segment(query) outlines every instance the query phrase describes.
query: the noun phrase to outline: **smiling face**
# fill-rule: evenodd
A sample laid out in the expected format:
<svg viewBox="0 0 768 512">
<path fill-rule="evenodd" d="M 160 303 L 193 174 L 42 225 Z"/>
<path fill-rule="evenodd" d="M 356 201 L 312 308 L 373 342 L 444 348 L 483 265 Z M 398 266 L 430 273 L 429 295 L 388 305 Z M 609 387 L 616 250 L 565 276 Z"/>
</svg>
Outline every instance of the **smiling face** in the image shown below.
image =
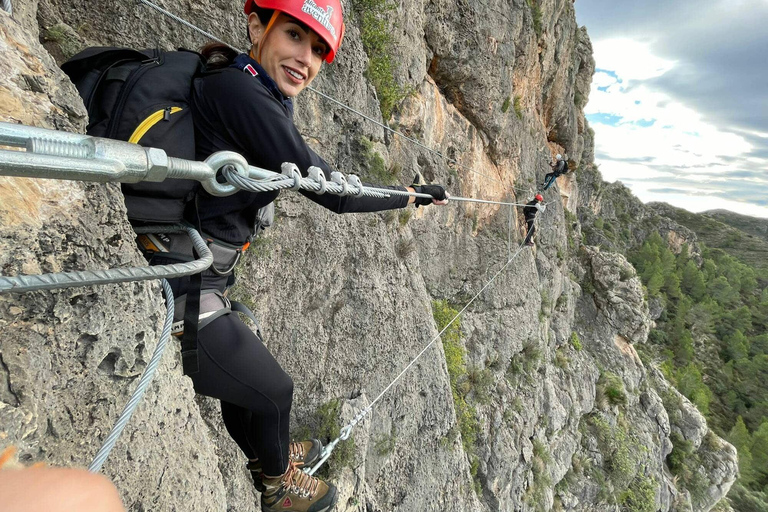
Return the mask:
<svg viewBox="0 0 768 512">
<path fill-rule="evenodd" d="M 251 38 L 253 42 L 253 55 L 260 55 L 260 64 L 277 84 L 280 91 L 287 97 L 294 97 L 311 83 L 319 71 L 328 49 L 327 45 L 317 34 L 302 23 L 281 12 L 265 35 L 265 27 L 254 12 L 248 19 Z"/>
</svg>

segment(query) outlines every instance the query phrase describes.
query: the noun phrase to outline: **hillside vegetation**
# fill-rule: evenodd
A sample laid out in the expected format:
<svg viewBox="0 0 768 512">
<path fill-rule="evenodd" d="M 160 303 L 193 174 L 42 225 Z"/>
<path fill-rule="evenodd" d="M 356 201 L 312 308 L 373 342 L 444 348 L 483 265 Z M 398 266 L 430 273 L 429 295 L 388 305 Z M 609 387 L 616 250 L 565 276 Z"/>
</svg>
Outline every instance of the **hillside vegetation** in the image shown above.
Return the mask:
<svg viewBox="0 0 768 512">
<path fill-rule="evenodd" d="M 765 492 L 768 484 L 768 327 L 768 284 L 758 279 L 761 271 L 738 260 L 721 249 L 703 248 L 701 266 L 690 256 L 687 244 L 676 256 L 656 232 L 629 256 L 645 286 L 649 300 L 658 307 L 657 327 L 649 333 L 649 341 L 640 354 L 659 365 L 667 378 L 700 409 L 713 429 L 737 447 L 739 455 L 740 478 L 730 494 L 733 505 L 739 511 L 768 511 L 768 496 Z M 693 485 L 682 463 L 687 454 L 686 443 L 673 439 L 674 449 L 668 458 L 669 467 L 689 486 Z M 699 215 L 678 212 L 690 229 L 712 226 L 715 221 Z M 712 239 L 710 230 L 702 238 Z M 734 234 L 738 230 L 727 228 Z"/>
<path fill-rule="evenodd" d="M 654 203 L 652 207 L 661 209 L 661 214 L 690 229 L 695 232 L 700 240 L 710 247 L 720 249 L 741 261 L 755 268 L 758 272 L 757 279 L 768 279 L 768 221 L 719 210 L 697 214 L 667 205 Z"/>
</svg>

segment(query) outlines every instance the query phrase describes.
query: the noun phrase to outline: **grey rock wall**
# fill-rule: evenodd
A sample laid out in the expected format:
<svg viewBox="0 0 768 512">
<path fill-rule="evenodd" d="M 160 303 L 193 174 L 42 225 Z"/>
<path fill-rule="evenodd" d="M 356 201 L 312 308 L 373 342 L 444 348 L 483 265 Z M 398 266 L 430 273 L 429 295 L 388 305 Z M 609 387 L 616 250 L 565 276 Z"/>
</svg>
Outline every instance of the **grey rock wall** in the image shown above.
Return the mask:
<svg viewBox="0 0 768 512">
<path fill-rule="evenodd" d="M 370 419 L 354 430 L 354 458 L 333 477 L 341 492 L 339 511 L 602 510 L 627 505 L 625 491 L 645 492 L 660 510 L 686 506 L 708 511 L 728 490 L 736 472 L 735 451 L 712 434 L 696 410 L 638 358 L 632 344 L 644 342 L 652 320 L 637 277 L 622 255 L 591 247 L 600 243 L 591 227 L 596 216 L 647 215 L 638 201 L 619 212 L 592 165 L 593 137 L 582 114 L 594 67 L 587 30 L 577 27 L 571 1 L 400 2 L 389 21 L 395 47 L 395 77 L 412 90 L 387 121 L 459 162 L 453 166 L 308 92 L 297 103 L 297 126 L 320 153 L 345 172 L 367 172 L 361 137 L 368 139 L 400 183 L 407 184 L 416 170 L 460 196 L 527 202 L 548 169 L 552 153 L 564 153 L 578 173 L 564 176 L 545 195 L 550 207 L 538 219 L 537 248 L 523 251 L 461 316 L 462 346 L 465 351 L 467 398 L 479 426 L 473 453 L 464 452 L 443 346 L 438 340 L 396 386 L 377 403 Z M 394 213 L 336 216 L 292 193 L 279 197 L 277 223 L 258 241 L 240 266 L 237 293 L 260 316 L 267 345 L 295 380 L 294 429 L 317 426 L 316 411 L 331 400 L 340 400 L 340 421 L 347 421 L 374 398 L 437 333 L 431 301 L 445 300 L 461 309 L 507 261 L 524 235 L 520 210 L 464 203 L 418 209 L 408 217 Z M 0 296 L 0 428 L 28 461 L 86 465 L 111 426 L 153 349 L 163 309 L 156 284 L 128 284 L 59 292 Z M 190 381 L 181 374 L 178 352 L 172 350 L 104 470 L 116 483 L 129 510 L 143 510 L 257 510 L 257 499 L 237 448 L 223 430 L 215 400 L 194 396 Z M 41 0 L 18 9 L 15 22 L 0 12 L 3 50 L 0 78 L 3 119 L 81 132 L 85 115 L 72 87 L 54 65 L 84 45 L 198 47 L 205 41 L 139 4 Z M 0 178 L 0 274 L 139 264 L 117 187 Z M 365 79 L 366 56 L 357 22 L 351 18 L 343 51 L 319 76 L 315 87 L 380 120 L 376 89 Z M 240 5 L 211 1 L 171 3 L 165 6 L 238 46 L 244 46 Z M 707 490 L 694 498 L 679 491 L 665 464 L 674 431 L 691 440 L 698 451 Z"/>
</svg>

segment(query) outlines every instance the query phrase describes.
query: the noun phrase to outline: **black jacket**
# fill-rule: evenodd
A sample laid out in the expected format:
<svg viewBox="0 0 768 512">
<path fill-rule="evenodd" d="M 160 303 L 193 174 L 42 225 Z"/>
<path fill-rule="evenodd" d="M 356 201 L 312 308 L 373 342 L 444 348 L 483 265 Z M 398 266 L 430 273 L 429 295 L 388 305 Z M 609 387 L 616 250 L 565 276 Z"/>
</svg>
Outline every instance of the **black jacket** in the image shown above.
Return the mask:
<svg viewBox="0 0 768 512">
<path fill-rule="evenodd" d="M 567 163 L 564 158 L 563 160 L 558 161 L 552 166 L 554 173 L 558 176 L 564 174 L 568 172 L 568 168 Z"/>
<path fill-rule="evenodd" d="M 539 210 L 536 206 L 539 202 L 534 199 L 527 203 L 523 210 L 524 216 L 526 221 L 532 221 L 535 217 Z"/>
<path fill-rule="evenodd" d="M 192 97 L 196 144 L 196 158 L 203 160 L 216 151 L 226 150 L 238 152 L 252 165 L 279 172 L 282 162 L 292 162 L 296 164 L 305 177 L 309 166 L 321 167 L 329 180 L 332 168 L 307 146 L 294 124 L 291 100 L 282 96 L 275 83 L 257 63 L 245 55 L 240 55 L 235 62 L 240 68 L 232 67 L 208 74 L 195 80 Z M 280 192 L 255 193 L 242 191 L 226 197 L 215 197 L 201 189 L 197 198 L 197 218 L 188 218 L 206 234 L 232 244 L 244 244 L 250 235 L 258 210 L 276 199 Z M 338 196 L 330 194 L 318 195 L 311 192 L 301 191 L 307 198 L 337 213 L 369 212 L 406 207 L 408 196 L 394 196 L 384 199 L 364 197 Z M 255 77 L 241 69 L 245 64 L 249 64 L 259 73 Z M 403 190 L 405 187 L 381 187 Z"/>
</svg>

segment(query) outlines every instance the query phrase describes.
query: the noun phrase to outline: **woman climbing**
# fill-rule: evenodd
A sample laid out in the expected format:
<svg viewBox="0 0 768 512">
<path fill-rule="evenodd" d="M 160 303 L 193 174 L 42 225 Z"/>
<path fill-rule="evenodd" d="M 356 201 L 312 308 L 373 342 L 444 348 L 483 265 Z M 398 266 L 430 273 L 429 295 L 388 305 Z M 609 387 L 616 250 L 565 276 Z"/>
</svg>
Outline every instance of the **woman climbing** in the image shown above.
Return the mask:
<svg viewBox="0 0 768 512">
<path fill-rule="evenodd" d="M 541 204 L 543 197 L 541 194 L 537 193 L 531 201 L 529 201 L 523 209 L 524 216 L 527 227 L 527 233 L 524 242 L 525 246 L 534 246 L 533 238 L 535 233 L 535 220 L 536 214 L 540 211 L 545 211 L 547 205 Z"/>
<path fill-rule="evenodd" d="M 319 166 L 329 178 L 332 168 L 306 145 L 294 124 L 292 99 L 308 86 L 317 75 L 323 62 L 332 62 L 345 34 L 340 1 L 324 1 L 325 9 L 311 0 L 247 0 L 244 11 L 248 16 L 247 33 L 252 44 L 249 54 L 238 54 L 225 45 L 211 44 L 202 49 L 209 71 L 194 81 L 192 101 L 197 159 L 204 159 L 216 151 L 228 150 L 242 154 L 251 165 L 277 170 L 283 162 L 295 162 L 304 175 L 310 166 Z M 289 421 L 294 383 L 254 333 L 233 314 L 226 314 L 205 325 L 201 323 L 197 343 L 199 371 L 190 374 L 197 392 L 220 400 L 223 420 L 228 431 L 249 460 L 248 466 L 261 493 L 261 510 L 325 512 L 333 508 L 337 498 L 336 486 L 301 472 L 300 467 L 316 462 L 323 447 L 318 440 L 289 443 Z M 221 199 L 201 191 L 186 218 L 204 234 L 222 244 L 240 248 L 249 240 L 260 209 L 274 201 L 279 192 L 252 193 L 243 191 Z M 412 187 L 385 187 L 430 194 L 435 200 L 403 196 L 381 198 L 323 195 L 302 191 L 303 196 L 337 213 L 371 212 L 405 207 L 409 205 L 446 204 L 447 195 L 440 185 L 416 185 Z M 233 276 L 209 271 L 203 275 L 202 312 L 207 290 L 225 291 Z M 176 297 L 190 290 L 189 277 L 172 282 Z"/>
</svg>

